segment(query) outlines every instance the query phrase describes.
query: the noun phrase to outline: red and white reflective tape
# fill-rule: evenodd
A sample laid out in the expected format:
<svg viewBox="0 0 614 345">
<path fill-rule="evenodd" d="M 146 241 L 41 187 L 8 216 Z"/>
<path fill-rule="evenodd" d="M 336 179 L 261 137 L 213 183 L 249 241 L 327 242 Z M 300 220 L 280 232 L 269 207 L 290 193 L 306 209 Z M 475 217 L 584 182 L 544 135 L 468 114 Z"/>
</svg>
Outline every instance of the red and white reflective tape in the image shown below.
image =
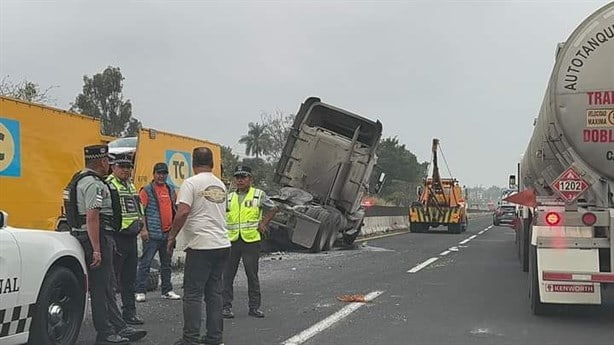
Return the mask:
<svg viewBox="0 0 614 345">
<path fill-rule="evenodd" d="M 542 276 L 543 280 L 552 281 L 579 281 L 583 282 L 604 283 L 614 283 L 614 273 L 575 273 L 553 272 L 543 271 Z"/>
</svg>

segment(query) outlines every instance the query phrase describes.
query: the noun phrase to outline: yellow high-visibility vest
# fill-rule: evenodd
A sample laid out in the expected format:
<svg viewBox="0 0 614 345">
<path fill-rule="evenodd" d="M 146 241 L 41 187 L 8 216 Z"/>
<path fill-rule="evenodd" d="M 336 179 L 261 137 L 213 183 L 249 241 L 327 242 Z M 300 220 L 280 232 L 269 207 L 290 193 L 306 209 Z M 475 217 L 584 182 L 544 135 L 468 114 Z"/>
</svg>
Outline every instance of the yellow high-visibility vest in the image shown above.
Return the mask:
<svg viewBox="0 0 614 345">
<path fill-rule="evenodd" d="M 121 227 L 120 231 L 128 229 L 132 223 L 140 219 L 142 212 L 140 201 L 135 187 L 133 183 L 129 181 L 125 184 L 120 181 L 117 177 L 111 174 L 107 178 L 107 182 L 109 182 L 118 194 L 121 206 Z"/>
<path fill-rule="evenodd" d="M 231 242 L 237 241 L 240 237 L 247 243 L 259 241 L 262 239 L 258 230 L 258 225 L 261 219 L 262 214 L 261 209 L 262 199 L 264 192 L 251 186 L 243 201 L 239 204 L 239 195 L 235 192 L 231 193 L 228 199 L 229 203 L 228 210 L 226 215 L 228 235 Z"/>
</svg>

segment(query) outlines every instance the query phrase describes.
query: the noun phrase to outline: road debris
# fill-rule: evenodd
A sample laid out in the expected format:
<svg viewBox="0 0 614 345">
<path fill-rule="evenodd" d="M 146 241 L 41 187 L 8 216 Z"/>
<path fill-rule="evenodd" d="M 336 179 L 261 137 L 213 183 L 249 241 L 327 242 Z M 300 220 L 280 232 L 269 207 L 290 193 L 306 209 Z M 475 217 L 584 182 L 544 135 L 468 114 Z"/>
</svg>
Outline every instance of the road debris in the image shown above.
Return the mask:
<svg viewBox="0 0 614 345">
<path fill-rule="evenodd" d="M 364 303 L 368 302 L 364 294 L 356 294 L 352 295 L 347 295 L 337 296 L 337 298 L 339 301 L 346 302 L 359 302 Z"/>
</svg>

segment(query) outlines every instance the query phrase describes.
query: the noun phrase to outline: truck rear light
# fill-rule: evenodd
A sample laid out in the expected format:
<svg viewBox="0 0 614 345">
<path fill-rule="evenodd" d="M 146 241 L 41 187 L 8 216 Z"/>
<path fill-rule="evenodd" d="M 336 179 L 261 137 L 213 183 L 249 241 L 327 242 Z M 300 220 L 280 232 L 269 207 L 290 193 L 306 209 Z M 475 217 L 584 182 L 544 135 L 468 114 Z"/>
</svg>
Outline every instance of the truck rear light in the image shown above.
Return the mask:
<svg viewBox="0 0 614 345">
<path fill-rule="evenodd" d="M 591 226 L 595 224 L 597 220 L 597 218 L 595 214 L 590 212 L 586 212 L 588 213 L 584 213 L 582 217 L 582 222 L 587 226 Z"/>
<path fill-rule="evenodd" d="M 561 220 L 561 215 L 556 212 L 548 212 L 545 217 L 545 220 L 548 225 L 553 226 L 558 225 Z"/>
</svg>

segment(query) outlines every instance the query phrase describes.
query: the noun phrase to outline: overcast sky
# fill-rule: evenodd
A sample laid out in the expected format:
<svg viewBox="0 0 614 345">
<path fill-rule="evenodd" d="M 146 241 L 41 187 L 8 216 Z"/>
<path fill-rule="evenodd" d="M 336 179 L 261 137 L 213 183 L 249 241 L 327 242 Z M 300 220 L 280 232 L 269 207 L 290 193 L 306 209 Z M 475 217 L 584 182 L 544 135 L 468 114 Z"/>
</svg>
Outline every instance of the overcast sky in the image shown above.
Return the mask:
<svg viewBox="0 0 614 345">
<path fill-rule="evenodd" d="M 247 123 L 259 121 L 261 112 L 295 113 L 308 96 L 318 96 L 325 102 L 383 122 L 384 137 L 395 136 L 422 161 L 430 161 L 431 139 L 438 137 L 452 175 L 468 186 L 506 186 L 508 174 L 515 173 L 517 160 L 526 149 L 553 65 L 556 43 L 564 41 L 581 21 L 608 1 L 200 1 L 0 1 L 0 74 L 14 81 L 30 80 L 44 87 L 56 85 L 51 94 L 57 107 L 68 108 L 82 88 L 82 76 L 96 74 L 110 65 L 120 67 L 124 78 L 124 96 L 133 102 L 133 113 L 145 126 L 210 140 L 244 152 L 237 139 L 247 132 Z M 444 163 L 441 174 L 450 176 Z"/>
</svg>

